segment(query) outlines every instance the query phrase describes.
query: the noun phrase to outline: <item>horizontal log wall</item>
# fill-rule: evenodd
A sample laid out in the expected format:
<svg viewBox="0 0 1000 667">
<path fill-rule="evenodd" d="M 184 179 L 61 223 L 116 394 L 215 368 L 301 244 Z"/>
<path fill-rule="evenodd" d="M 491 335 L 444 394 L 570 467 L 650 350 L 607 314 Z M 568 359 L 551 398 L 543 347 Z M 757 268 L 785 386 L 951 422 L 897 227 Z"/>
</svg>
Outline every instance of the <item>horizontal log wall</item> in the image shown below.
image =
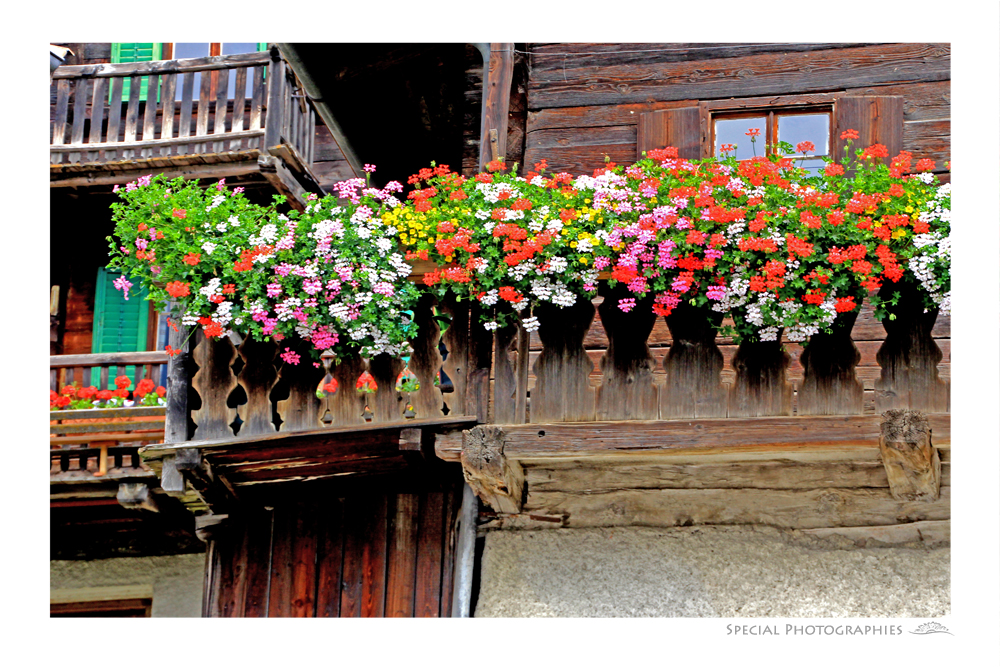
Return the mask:
<svg viewBox="0 0 1000 667">
<path fill-rule="evenodd" d="M 551 171 L 567 171 L 573 174 L 588 173 L 604 164 L 604 154 L 622 165 L 636 161 L 636 127 L 641 113 L 693 105 L 697 102 L 733 98 L 836 92 L 851 95 L 900 95 L 904 97 L 903 149 L 913 152 L 916 159 L 927 157 L 936 160 L 938 171 L 945 172 L 944 162 L 950 159 L 950 47 L 940 44 L 781 44 L 751 45 L 701 44 L 529 44 L 525 162 L 528 166 L 545 157 Z"/>
<path fill-rule="evenodd" d="M 316 496 L 275 502 L 271 511 L 244 505 L 242 517 L 231 517 L 228 524 L 214 535 L 209 547 L 204 616 L 220 617 L 437 617 L 450 616 L 454 561 L 454 528 L 461 497 L 460 479 L 436 489 L 404 492 L 373 491 L 320 499 Z"/>
</svg>

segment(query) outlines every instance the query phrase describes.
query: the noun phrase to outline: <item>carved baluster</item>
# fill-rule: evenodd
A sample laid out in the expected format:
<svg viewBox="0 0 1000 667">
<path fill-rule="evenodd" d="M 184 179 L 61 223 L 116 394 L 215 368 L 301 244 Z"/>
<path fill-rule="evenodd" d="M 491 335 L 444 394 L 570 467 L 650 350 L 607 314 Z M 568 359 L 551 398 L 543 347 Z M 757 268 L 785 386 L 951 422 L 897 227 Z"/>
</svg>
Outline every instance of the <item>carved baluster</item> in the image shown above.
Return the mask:
<svg viewBox="0 0 1000 667">
<path fill-rule="evenodd" d="M 197 427 L 194 435 L 196 439 L 226 438 L 234 436 L 231 424 L 236 420 L 237 410 L 228 406 L 229 396 L 237 386 L 237 379 L 232 370 L 232 365 L 236 358 L 236 350 L 229 338 L 206 338 L 200 328 L 194 335 L 195 345 L 191 353 L 192 359 L 198 368 L 191 379 L 191 385 L 199 395 L 201 402 L 200 408 L 191 411 L 191 417 Z"/>
<path fill-rule="evenodd" d="M 414 310 L 415 322 L 418 327 L 417 337 L 411 342 L 412 350 L 408 367 L 416 377 L 419 384 L 419 390 L 409 396 L 418 418 L 438 418 L 442 416 L 443 399 L 440 389 L 434 383 L 442 364 L 442 358 L 438 348 L 440 340 L 440 329 L 438 323 L 434 320 L 432 307 L 433 299 L 430 295 L 424 295 Z"/>
<path fill-rule="evenodd" d="M 533 366 L 536 380 L 532 396 L 530 421 L 534 423 L 592 421 L 596 418 L 595 390 L 590 386 L 589 376 L 595 367 L 583 347 L 583 340 L 595 316 L 595 308 L 590 300 L 579 297 L 575 304 L 563 309 L 546 303 L 535 307 L 534 312 L 540 324 L 538 332 L 544 348 Z"/>
<path fill-rule="evenodd" d="M 950 385 L 939 378 L 937 367 L 943 356 L 941 351 L 932 337 L 931 332 L 938 314 L 937 309 L 925 312 L 917 287 L 886 285 L 880 294 L 884 298 L 890 296 L 890 290 L 898 290 L 900 294 L 895 321 L 886 317 L 882 323 L 887 335 L 876 356 L 881 369 L 881 378 L 875 382 L 875 406 L 877 413 L 889 409 L 908 409 L 942 413 L 950 412 Z"/>
<path fill-rule="evenodd" d="M 368 395 L 368 405 L 374 415 L 373 421 L 377 423 L 403 421 L 403 406 L 400 394 L 396 389 L 396 378 L 405 366 L 403 360 L 383 354 L 373 357 L 369 362 L 368 369 L 378 386 L 376 392 Z"/>
<path fill-rule="evenodd" d="M 450 379 L 452 386 L 452 392 L 442 392 L 442 398 L 448 409 L 449 416 L 466 415 L 465 408 L 469 370 L 470 332 L 470 301 L 457 302 L 452 294 L 439 303 L 439 309 L 451 317 L 451 322 L 442 337 L 448 351 L 447 357 L 442 364 L 443 375 Z"/>
<path fill-rule="evenodd" d="M 831 334 L 821 333 L 813 336 L 804 347 L 800 360 L 804 370 L 803 379 L 798 394 L 797 415 L 807 415 L 863 414 L 864 389 L 862 382 L 856 377 L 855 370 L 861 355 L 850 336 L 859 310 L 838 315 Z"/>
<path fill-rule="evenodd" d="M 494 359 L 495 369 L 493 406 L 495 423 L 526 423 L 526 411 L 528 335 L 518 323 L 494 331 Z"/>
<path fill-rule="evenodd" d="M 338 383 L 338 390 L 329 401 L 329 407 L 332 419 L 331 426 L 343 426 L 361 424 L 365 423 L 363 416 L 365 405 L 365 396 L 357 392 L 356 384 L 361 374 L 367 370 L 367 365 L 358 355 L 344 356 L 331 370 L 332 376 Z"/>
<path fill-rule="evenodd" d="M 302 339 L 297 339 L 286 346 L 300 356 L 298 365 L 282 362 L 278 374 L 278 381 L 282 388 L 287 389 L 287 397 L 276 402 L 277 411 L 281 419 L 281 431 L 316 429 L 322 416 L 320 399 L 316 395 L 317 388 L 324 375 L 324 369 L 315 367 L 311 351 L 312 345 Z"/>
<path fill-rule="evenodd" d="M 791 359 L 784 349 L 779 335 L 779 340 L 758 342 L 744 342 L 740 344 L 732 360 L 735 376 L 734 383 L 730 391 L 728 417 L 748 417 L 774 415 L 790 415 L 792 408 L 792 385 L 787 379 L 787 369 Z"/>
<path fill-rule="evenodd" d="M 272 433 L 276 430 L 272 420 L 272 404 L 270 398 L 270 393 L 276 381 L 277 375 L 275 363 L 279 349 L 275 343 L 258 341 L 247 338 L 239 348 L 239 353 L 244 362 L 244 366 L 238 377 L 239 384 L 246 393 L 247 402 L 237 409 L 243 422 L 237 437 L 244 437 Z"/>
<path fill-rule="evenodd" d="M 598 308 L 601 322 L 608 337 L 608 348 L 599 363 L 603 377 L 601 385 L 596 389 L 597 420 L 652 420 L 658 418 L 658 390 L 653 381 L 653 369 L 655 361 L 647 344 L 647 340 L 657 317 L 651 308 L 652 298 L 640 299 L 628 313 L 619 309 L 619 298 L 632 298 L 632 293 L 622 284 L 610 290 L 602 285 L 603 302 Z"/>
<path fill-rule="evenodd" d="M 710 308 L 697 308 L 686 302 L 680 302 L 665 319 L 671 334 L 671 346 L 663 362 L 666 378 L 660 399 L 660 419 L 685 418 L 709 418 L 726 417 L 728 408 L 728 388 L 721 380 L 724 358 L 716 343 L 716 326 L 721 322 L 722 314 L 713 312 Z"/>
</svg>

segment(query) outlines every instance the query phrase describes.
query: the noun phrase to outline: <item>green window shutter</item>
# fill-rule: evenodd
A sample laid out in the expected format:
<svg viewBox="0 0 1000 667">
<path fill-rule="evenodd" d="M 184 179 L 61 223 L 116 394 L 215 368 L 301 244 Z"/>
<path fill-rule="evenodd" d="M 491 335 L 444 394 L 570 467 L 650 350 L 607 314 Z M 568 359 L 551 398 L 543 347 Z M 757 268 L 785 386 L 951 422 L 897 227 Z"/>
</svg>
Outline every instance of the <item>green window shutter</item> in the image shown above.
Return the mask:
<svg viewBox="0 0 1000 667">
<path fill-rule="evenodd" d="M 94 324 L 92 348 L 93 353 L 101 353 L 145 351 L 147 347 L 149 303 L 146 299 L 148 291 L 134 285 L 129 291 L 129 299 L 125 300 L 124 295 L 114 287 L 113 281 L 121 276 L 120 272 L 101 267 L 98 272 L 95 288 Z M 129 366 L 125 371 L 133 381 L 132 389 L 136 384 L 134 366 Z M 112 384 L 118 368 L 111 367 L 109 374 Z M 91 383 L 97 387 L 96 377 Z"/>
<path fill-rule="evenodd" d="M 112 50 L 111 55 L 112 63 L 144 62 L 162 59 L 162 43 L 112 43 Z M 145 101 L 147 96 L 148 78 L 141 78 L 140 101 Z M 129 93 L 130 81 L 126 79 L 123 83 L 123 102 L 129 100 Z"/>
</svg>

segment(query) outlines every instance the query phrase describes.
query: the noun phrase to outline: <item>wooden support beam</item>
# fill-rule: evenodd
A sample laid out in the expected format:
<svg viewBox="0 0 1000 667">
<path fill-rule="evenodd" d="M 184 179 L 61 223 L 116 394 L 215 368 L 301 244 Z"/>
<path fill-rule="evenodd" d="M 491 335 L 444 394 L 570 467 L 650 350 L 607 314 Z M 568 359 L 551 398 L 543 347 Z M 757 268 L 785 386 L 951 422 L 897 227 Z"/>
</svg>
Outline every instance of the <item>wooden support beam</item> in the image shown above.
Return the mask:
<svg viewBox="0 0 1000 667">
<path fill-rule="evenodd" d="M 919 411 L 893 409 L 883 413 L 879 443 L 883 463 L 888 477 L 891 494 L 896 500 L 915 500 L 932 501 L 939 499 L 941 482 L 941 463 L 939 455 L 931 442 L 931 432 L 927 417 Z"/>
<path fill-rule="evenodd" d="M 194 448 L 178 449 L 174 458 L 174 465 L 184 478 L 208 506 L 214 510 L 218 509 L 222 513 L 227 513 L 237 500 L 235 490 L 220 476 L 216 475 L 208 461 L 203 458 L 201 450 Z"/>
<path fill-rule="evenodd" d="M 155 512 L 159 512 L 160 508 L 148 484 L 144 483 L 123 482 L 119 484 L 117 499 L 122 506 L 131 509 L 140 509 Z"/>
<path fill-rule="evenodd" d="M 222 530 L 229 525 L 229 514 L 203 514 L 195 517 L 195 533 L 198 538 L 206 543 L 217 538 Z"/>
<path fill-rule="evenodd" d="M 164 492 L 173 497 L 182 497 L 187 494 L 188 490 L 187 483 L 183 475 L 176 465 L 176 455 L 171 455 L 163 458 L 160 476 L 161 480 L 160 485 Z"/>
<path fill-rule="evenodd" d="M 492 158 L 494 149 L 499 157 L 505 157 L 507 137 L 507 118 L 509 110 L 511 85 L 513 80 L 513 68 L 514 62 L 513 43 L 490 43 L 484 83 L 481 128 L 480 158 L 479 171 L 485 171 L 487 162 Z"/>
<path fill-rule="evenodd" d="M 505 434 L 502 428 L 492 425 L 481 425 L 463 433 L 463 442 L 461 458 L 464 476 L 468 484 L 482 500 L 499 512 L 506 513 L 517 513 L 521 511 L 525 494 L 524 473 L 520 463 L 508 460 L 504 454 Z"/>
<path fill-rule="evenodd" d="M 307 191 L 277 157 L 270 155 L 261 155 L 258 159 L 257 164 L 262 175 L 279 193 L 286 196 L 290 205 L 300 211 L 304 210 Z"/>
<path fill-rule="evenodd" d="M 214 179 L 237 176 L 258 172 L 260 168 L 256 160 L 250 159 L 245 161 L 210 164 L 143 168 L 124 171 L 89 172 L 81 176 L 60 177 L 53 173 L 50 177 L 50 187 L 80 187 L 104 185 L 123 184 L 134 180 L 142 176 L 168 173 L 172 177 L 183 177 L 189 179 Z"/>
</svg>

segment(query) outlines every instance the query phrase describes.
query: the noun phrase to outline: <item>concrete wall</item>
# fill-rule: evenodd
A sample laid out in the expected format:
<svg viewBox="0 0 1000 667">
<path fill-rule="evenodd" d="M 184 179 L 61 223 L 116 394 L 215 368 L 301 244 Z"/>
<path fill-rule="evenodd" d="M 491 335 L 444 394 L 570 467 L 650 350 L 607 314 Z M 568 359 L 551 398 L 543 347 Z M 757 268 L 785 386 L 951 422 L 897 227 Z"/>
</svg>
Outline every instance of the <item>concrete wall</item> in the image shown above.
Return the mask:
<svg viewBox="0 0 1000 667">
<path fill-rule="evenodd" d="M 846 538 L 821 538 L 767 527 L 713 527 L 670 528 L 617 528 L 488 532 L 483 555 L 480 590 L 475 617 L 938 617 L 950 613 L 950 548 L 921 545 L 857 548 Z"/>
<path fill-rule="evenodd" d="M 71 599 L 98 599 L 102 595 L 115 593 L 114 588 L 152 591 L 152 617 L 201 617 L 205 554 L 186 554 L 181 555 L 138 558 L 121 558 L 87 561 L 50 561 L 50 595 L 53 602 L 67 601 Z"/>
</svg>

